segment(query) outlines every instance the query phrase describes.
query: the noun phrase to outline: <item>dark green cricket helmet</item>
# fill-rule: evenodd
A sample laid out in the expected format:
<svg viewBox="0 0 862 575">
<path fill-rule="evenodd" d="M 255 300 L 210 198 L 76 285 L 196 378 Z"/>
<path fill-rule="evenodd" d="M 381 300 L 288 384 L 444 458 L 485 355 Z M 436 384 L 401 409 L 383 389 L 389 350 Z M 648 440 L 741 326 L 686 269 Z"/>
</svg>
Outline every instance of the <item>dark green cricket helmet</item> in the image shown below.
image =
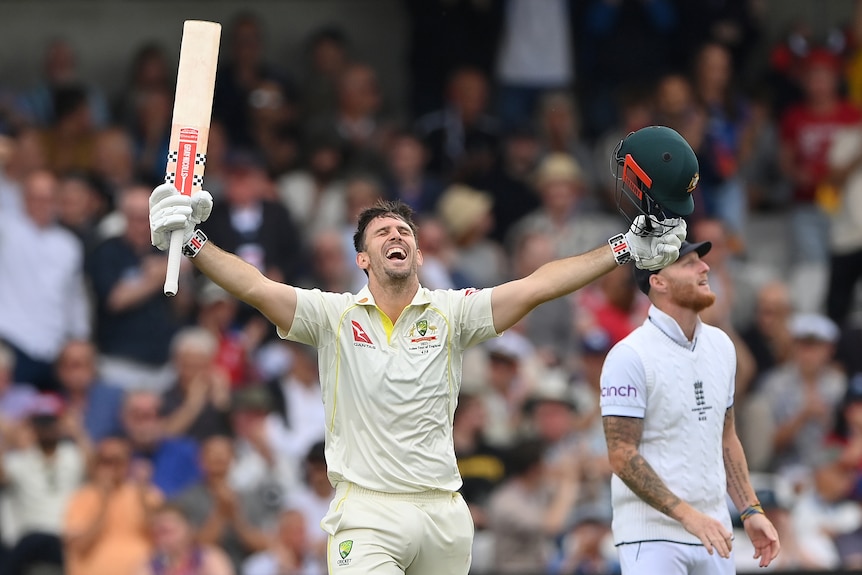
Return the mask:
<svg viewBox="0 0 862 575">
<path fill-rule="evenodd" d="M 677 131 L 665 126 L 649 126 L 631 133 L 620 142 L 613 155 L 612 162 L 617 184 L 617 205 L 623 215 L 631 222 L 639 215 L 654 216 L 659 220 L 690 215 L 694 209 L 693 192 L 699 180 L 699 167 L 697 157 L 689 144 Z"/>
</svg>

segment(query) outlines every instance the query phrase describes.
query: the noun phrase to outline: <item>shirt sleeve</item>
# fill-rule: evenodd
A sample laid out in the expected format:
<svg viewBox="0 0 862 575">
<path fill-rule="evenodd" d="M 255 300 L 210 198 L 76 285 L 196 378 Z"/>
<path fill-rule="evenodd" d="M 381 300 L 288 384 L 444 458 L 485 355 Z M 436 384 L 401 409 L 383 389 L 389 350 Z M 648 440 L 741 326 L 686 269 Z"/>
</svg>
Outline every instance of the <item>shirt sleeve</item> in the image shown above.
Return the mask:
<svg viewBox="0 0 862 575">
<path fill-rule="evenodd" d="M 339 319 L 350 304 L 351 294 L 338 294 L 323 292 L 318 289 L 310 289 L 295 288 L 297 297 L 297 303 L 293 321 L 289 332 L 277 325 L 277 333 L 280 338 L 298 342 L 320 348 L 319 342 L 323 340 L 323 335 L 332 332 L 332 326 L 337 325 Z"/>
<path fill-rule="evenodd" d="M 616 345 L 608 354 L 604 363 L 600 379 L 601 397 L 600 403 L 602 416 L 618 416 L 643 418 L 646 410 L 646 397 L 647 391 L 645 370 L 638 354 L 633 348 L 627 345 Z"/>
<path fill-rule="evenodd" d="M 453 309 L 460 309 L 460 340 L 461 350 L 493 338 L 499 336 L 494 327 L 491 300 L 493 288 L 477 289 L 471 289 L 454 290 L 449 292 Z"/>
</svg>

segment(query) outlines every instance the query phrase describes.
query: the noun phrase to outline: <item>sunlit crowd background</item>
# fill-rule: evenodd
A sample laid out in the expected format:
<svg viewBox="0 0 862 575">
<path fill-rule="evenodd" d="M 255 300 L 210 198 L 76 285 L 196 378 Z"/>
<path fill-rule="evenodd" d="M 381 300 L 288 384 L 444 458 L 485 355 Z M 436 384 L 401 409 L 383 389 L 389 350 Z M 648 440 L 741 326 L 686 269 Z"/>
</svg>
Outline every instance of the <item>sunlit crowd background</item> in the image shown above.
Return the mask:
<svg viewBox="0 0 862 575">
<path fill-rule="evenodd" d="M 405 59 L 405 102 L 386 101 L 379 71 L 338 23 L 307 31 L 299 68 L 267 59 L 267 13 L 239 11 L 224 25 L 204 183 L 216 202 L 204 229 L 210 239 L 281 282 L 339 292 L 356 291 L 364 285 L 351 242 L 357 215 L 381 198 L 403 200 L 417 212 L 422 284 L 432 289 L 489 287 L 528 274 L 549 260 L 590 250 L 628 226 L 617 210 L 610 154 L 623 136 L 649 124 L 677 129 L 697 152 L 701 171 L 688 238 L 712 241 L 710 282 L 719 299 L 702 319 L 728 331 L 738 353 L 735 410 L 758 496 L 782 537 L 782 552 L 771 571 L 862 569 L 862 10 L 829 31 L 815 33 L 801 20 L 765 46 L 761 2 L 656 0 L 422 0 L 402 3 L 409 30 Z M 176 47 L 154 42 L 138 46 L 121 90 L 110 91 L 81 73 L 75 42 L 58 37 L 44 45 L 39 83 L 21 89 L 0 78 L 0 574 L 94 575 L 161 574 L 319 575 L 325 572 L 326 536 L 319 526 L 332 494 L 323 453 L 324 419 L 314 350 L 280 340 L 268 321 L 184 264 L 177 297 L 162 295 L 167 258 L 150 245 L 147 198 L 164 179 L 176 75 Z M 455 449 L 476 528 L 473 564 L 475 573 L 618 574 L 610 532 L 609 468 L 599 414 L 599 373 L 607 350 L 644 321 L 649 304 L 626 265 L 570 296 L 544 304 L 502 337 L 468 352 L 454 429 Z M 751 548 L 738 522 L 734 548 L 739 571 L 756 570 Z"/>
</svg>

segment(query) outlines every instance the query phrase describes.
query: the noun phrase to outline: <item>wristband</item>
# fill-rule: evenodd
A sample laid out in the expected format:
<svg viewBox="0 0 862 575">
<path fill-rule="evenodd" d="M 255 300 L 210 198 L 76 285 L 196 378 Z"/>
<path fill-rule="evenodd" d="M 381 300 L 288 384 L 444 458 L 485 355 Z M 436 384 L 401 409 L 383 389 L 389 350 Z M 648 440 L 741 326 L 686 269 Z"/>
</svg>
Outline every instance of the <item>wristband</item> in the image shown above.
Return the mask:
<svg viewBox="0 0 862 575">
<path fill-rule="evenodd" d="M 182 254 L 193 259 L 207 242 L 208 238 L 202 230 L 196 229 L 193 235 L 183 247 Z"/>
<path fill-rule="evenodd" d="M 617 265 L 623 265 L 630 262 L 632 258 L 631 250 L 625 237 L 623 234 L 617 234 L 609 239 L 608 242 L 611 247 L 615 261 L 616 261 Z"/>
<path fill-rule="evenodd" d="M 752 505 L 751 505 L 741 512 L 740 517 L 741 521 L 743 522 L 750 517 L 757 514 L 765 514 L 761 504 L 758 502 Z"/>
</svg>

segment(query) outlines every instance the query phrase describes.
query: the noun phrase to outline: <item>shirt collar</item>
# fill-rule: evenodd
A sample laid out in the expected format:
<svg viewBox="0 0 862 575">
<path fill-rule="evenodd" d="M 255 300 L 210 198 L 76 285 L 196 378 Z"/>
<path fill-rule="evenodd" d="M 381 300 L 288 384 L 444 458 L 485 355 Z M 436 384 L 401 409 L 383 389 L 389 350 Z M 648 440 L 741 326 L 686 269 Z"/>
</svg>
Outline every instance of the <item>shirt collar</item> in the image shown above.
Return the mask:
<svg viewBox="0 0 862 575">
<path fill-rule="evenodd" d="M 376 303 L 372 294 L 367 284 L 353 297 L 356 304 L 361 305 L 376 306 Z M 412 306 L 421 306 L 431 303 L 430 291 L 420 285 L 410 304 Z"/>
<path fill-rule="evenodd" d="M 702 327 L 702 322 L 698 316 L 696 323 L 693 338 L 690 342 L 674 318 L 662 311 L 653 304 L 650 307 L 648 313 L 648 320 L 677 344 L 689 350 L 694 350 Z"/>
</svg>

